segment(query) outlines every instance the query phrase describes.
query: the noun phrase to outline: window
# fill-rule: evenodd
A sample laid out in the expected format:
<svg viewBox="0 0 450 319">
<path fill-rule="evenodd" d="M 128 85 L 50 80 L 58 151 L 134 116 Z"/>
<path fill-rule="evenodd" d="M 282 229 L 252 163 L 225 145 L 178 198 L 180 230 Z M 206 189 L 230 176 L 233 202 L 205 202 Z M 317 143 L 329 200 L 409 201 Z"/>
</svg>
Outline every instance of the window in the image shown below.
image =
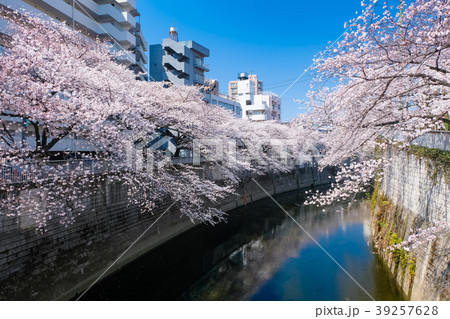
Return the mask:
<svg viewBox="0 0 450 319">
<path fill-rule="evenodd" d="M 251 105 L 251 100 L 246 100 L 246 105 Z"/>
</svg>

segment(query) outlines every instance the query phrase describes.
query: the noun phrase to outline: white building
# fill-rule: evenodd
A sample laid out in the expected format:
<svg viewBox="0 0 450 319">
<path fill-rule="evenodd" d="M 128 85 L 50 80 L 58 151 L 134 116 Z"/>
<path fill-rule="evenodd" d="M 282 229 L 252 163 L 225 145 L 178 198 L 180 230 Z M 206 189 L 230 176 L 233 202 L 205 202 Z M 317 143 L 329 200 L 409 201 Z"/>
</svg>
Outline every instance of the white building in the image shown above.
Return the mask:
<svg viewBox="0 0 450 319">
<path fill-rule="evenodd" d="M 139 14 L 136 8 L 136 0 L 0 0 L 0 6 L 8 7 L 14 10 L 19 10 L 24 9 L 27 11 L 38 14 L 46 14 L 42 17 L 49 17 L 66 23 L 68 27 L 80 30 L 85 34 L 89 36 L 103 38 L 114 43 L 115 48 L 119 50 L 122 48 L 131 51 L 131 54 L 124 55 L 119 62 L 127 64 L 136 71 L 147 72 L 147 68 L 148 56 L 147 58 L 148 45 L 140 29 L 140 25 L 136 20 Z M 4 30 L 3 25 L 6 21 L 0 19 L 0 30 Z"/>
<path fill-rule="evenodd" d="M 258 121 L 272 120 L 274 121 L 281 122 L 281 100 L 274 92 L 262 92 L 262 81 L 258 80 L 257 75 L 251 75 L 249 76 L 245 73 L 240 73 L 238 81 L 230 81 L 229 86 L 229 92 L 232 93 L 231 97 L 235 100 L 239 102 L 242 108 L 242 118 L 247 120 Z"/>
<path fill-rule="evenodd" d="M 239 80 L 229 82 L 228 90 L 228 94 L 232 100 L 238 100 L 238 94 L 237 90 L 239 81 L 240 83 L 241 76 L 247 77 L 247 79 L 251 81 L 252 85 L 253 85 L 255 94 L 262 94 L 263 90 L 263 83 L 262 81 L 258 79 L 258 75 L 256 74 L 252 74 L 248 75 L 245 73 L 240 73 L 238 76 Z"/>
</svg>

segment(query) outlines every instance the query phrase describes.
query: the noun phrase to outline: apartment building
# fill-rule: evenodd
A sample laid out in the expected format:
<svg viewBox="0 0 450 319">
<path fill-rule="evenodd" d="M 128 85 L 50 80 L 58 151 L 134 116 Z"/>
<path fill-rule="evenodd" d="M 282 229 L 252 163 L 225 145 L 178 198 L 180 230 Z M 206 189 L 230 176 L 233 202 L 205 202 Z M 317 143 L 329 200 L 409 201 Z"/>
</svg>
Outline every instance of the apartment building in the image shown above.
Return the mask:
<svg viewBox="0 0 450 319">
<path fill-rule="evenodd" d="M 168 81 L 178 86 L 189 85 L 205 85 L 205 73 L 209 71 L 209 66 L 204 63 L 204 59 L 210 55 L 209 49 L 208 49 L 194 41 L 178 41 L 178 37 L 176 33 L 176 29 L 172 27 L 170 32 L 175 35 L 163 40 L 161 44 L 150 45 L 150 76 L 152 81 Z"/>
<path fill-rule="evenodd" d="M 70 28 L 74 27 L 87 36 L 102 38 L 113 43 L 115 50 L 127 49 L 130 54 L 123 55 L 118 62 L 127 65 L 137 73 L 145 73 L 140 79 L 145 80 L 148 75 L 147 68 L 148 59 L 147 55 L 148 49 L 148 44 L 142 32 L 139 21 L 139 14 L 136 8 L 136 0 L 0 0 L 0 7 L 16 10 L 25 10 L 33 14 L 38 14 L 44 19 L 52 19 L 64 22 Z M 30 149 L 34 149 L 36 145 L 33 128 L 23 119 L 5 116 L 1 116 L 0 121 L 8 123 L 8 129 L 16 145 L 27 145 Z M 50 151 L 55 152 L 96 151 L 94 147 L 85 141 L 74 136 L 67 136 L 55 145 Z M 0 17 L 0 53 L 3 45 L 4 34 L 10 35 L 11 30 L 8 26 L 8 22 Z"/>
<path fill-rule="evenodd" d="M 148 62 L 148 49 L 149 45 L 144 36 L 141 28 L 141 24 L 137 22 L 135 27 L 130 30 L 135 36 L 136 40 L 136 45 L 131 50 L 135 56 L 136 62 L 133 64 L 131 66 L 136 73 L 145 73 L 141 78 L 141 80 L 149 81 L 148 66 L 147 67 Z"/>
<path fill-rule="evenodd" d="M 208 49 L 194 41 L 179 41 L 177 31 L 175 27 L 171 27 L 169 33 L 169 38 L 163 39 L 162 44 L 150 45 L 150 76 L 152 81 L 166 81 L 178 86 L 186 86 L 197 85 L 202 86 L 202 90 L 204 94 L 204 101 L 212 105 L 224 108 L 231 111 L 235 116 L 240 118 L 242 114 L 242 110 L 239 102 L 231 100 L 228 96 L 220 93 L 219 88 L 219 81 L 205 78 L 205 73 L 209 71 L 209 66 L 204 63 L 204 59 L 210 55 L 209 49 Z"/>
<path fill-rule="evenodd" d="M 24 10 L 37 14 L 66 23 L 68 27 L 78 30 L 88 36 L 102 38 L 113 43 L 116 50 L 126 49 L 132 54 L 126 54 L 122 56 L 118 62 L 128 65 L 136 72 L 147 72 L 147 68 L 148 56 L 147 58 L 148 45 L 142 32 L 139 22 L 140 15 L 136 8 L 136 0 L 0 0 L 0 6 L 8 7 L 14 10 Z"/>
<path fill-rule="evenodd" d="M 263 84 L 262 80 L 259 80 L 257 74 L 252 74 L 248 75 L 247 73 L 240 73 L 239 72 L 238 77 L 239 80 L 234 81 L 230 81 L 228 87 L 228 96 L 232 99 L 236 101 L 238 100 L 238 85 L 239 81 L 244 80 L 250 80 L 251 84 L 253 85 L 255 94 L 262 94 L 263 90 Z"/>
<path fill-rule="evenodd" d="M 258 121 L 262 121 L 271 120 L 281 122 L 281 99 L 275 93 L 262 91 L 263 86 L 262 81 L 258 79 L 257 75 L 249 75 L 246 73 L 240 73 L 238 77 L 238 81 L 229 81 L 229 91 L 230 98 L 240 103 L 242 110 L 242 118 L 247 120 Z"/>
</svg>

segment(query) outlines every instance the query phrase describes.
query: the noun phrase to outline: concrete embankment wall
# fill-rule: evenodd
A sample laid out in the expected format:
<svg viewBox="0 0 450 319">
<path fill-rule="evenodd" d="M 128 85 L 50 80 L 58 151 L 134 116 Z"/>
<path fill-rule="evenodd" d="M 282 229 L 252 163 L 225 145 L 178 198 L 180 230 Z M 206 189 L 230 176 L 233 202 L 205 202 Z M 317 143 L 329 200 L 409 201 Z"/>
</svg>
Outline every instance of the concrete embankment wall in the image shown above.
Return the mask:
<svg viewBox="0 0 450 319">
<path fill-rule="evenodd" d="M 126 188 L 122 185 L 105 182 L 85 200 L 87 208 L 73 225 L 66 227 L 55 221 L 48 225 L 47 232 L 41 234 L 36 231 L 36 225 L 30 222 L 30 218 L 0 216 L 0 300 L 41 300 L 70 299 L 80 293 L 91 284 L 172 204 L 170 200 L 162 200 L 152 214 L 143 214 L 138 207 L 128 204 Z M 108 275 L 141 255 L 171 238 L 195 226 L 188 218 L 181 216 L 175 204 L 110 270 Z M 332 168 L 320 172 L 314 167 L 304 167 L 287 174 L 269 174 L 253 177 L 272 195 L 301 188 L 331 183 L 328 175 L 334 175 Z M 267 196 L 248 176 L 237 190 L 238 195 L 230 197 L 223 201 L 222 209 L 227 211 Z"/>
<path fill-rule="evenodd" d="M 373 216 L 372 232 L 373 232 L 375 246 L 386 263 L 394 279 L 405 295 L 412 300 L 450 300 L 450 236 L 448 232 L 441 235 L 436 239 L 408 252 L 402 249 L 391 251 L 388 247 L 406 238 L 412 233 L 411 229 L 425 229 L 433 225 L 432 221 L 449 221 L 450 203 L 450 179 L 449 172 L 439 167 L 432 160 L 392 149 L 389 154 L 393 162 L 384 172 L 381 184 L 374 194 L 377 199 L 376 206 Z"/>
</svg>

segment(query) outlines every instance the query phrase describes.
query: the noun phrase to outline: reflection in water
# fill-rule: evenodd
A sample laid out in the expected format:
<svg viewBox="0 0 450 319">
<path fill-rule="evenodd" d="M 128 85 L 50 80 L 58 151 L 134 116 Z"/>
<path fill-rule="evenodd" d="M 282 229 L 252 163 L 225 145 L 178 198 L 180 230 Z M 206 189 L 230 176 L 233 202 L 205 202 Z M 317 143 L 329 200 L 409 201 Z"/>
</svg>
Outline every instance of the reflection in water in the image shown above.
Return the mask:
<svg viewBox="0 0 450 319">
<path fill-rule="evenodd" d="M 294 223 L 289 219 L 284 219 L 281 223 L 237 249 L 224 261 L 215 267 L 185 294 L 185 299 L 208 300 L 370 300 L 369 296 L 355 283 Z M 288 211 L 363 287 L 377 300 L 400 300 L 400 296 L 391 282 L 377 257 L 373 255 L 370 243 L 370 211 L 363 205 L 358 204 L 345 211 L 341 205 L 335 205 L 327 208 L 325 212 L 314 207 L 290 207 Z"/>
<path fill-rule="evenodd" d="M 85 299 L 104 300 L 170 300 L 174 299 L 195 300 L 371 300 L 285 213 L 283 213 L 269 198 L 231 212 L 228 223 L 212 227 L 203 225 L 195 228 L 150 252 L 101 282 L 85 295 Z M 391 281 L 378 258 L 372 252 L 370 241 L 370 211 L 363 205 L 356 205 L 348 209 L 339 204 L 327 208 L 325 212 L 315 207 L 299 207 L 297 203 L 303 202 L 302 192 L 292 192 L 275 197 L 282 205 L 376 300 L 401 300 L 400 295 Z"/>
</svg>

